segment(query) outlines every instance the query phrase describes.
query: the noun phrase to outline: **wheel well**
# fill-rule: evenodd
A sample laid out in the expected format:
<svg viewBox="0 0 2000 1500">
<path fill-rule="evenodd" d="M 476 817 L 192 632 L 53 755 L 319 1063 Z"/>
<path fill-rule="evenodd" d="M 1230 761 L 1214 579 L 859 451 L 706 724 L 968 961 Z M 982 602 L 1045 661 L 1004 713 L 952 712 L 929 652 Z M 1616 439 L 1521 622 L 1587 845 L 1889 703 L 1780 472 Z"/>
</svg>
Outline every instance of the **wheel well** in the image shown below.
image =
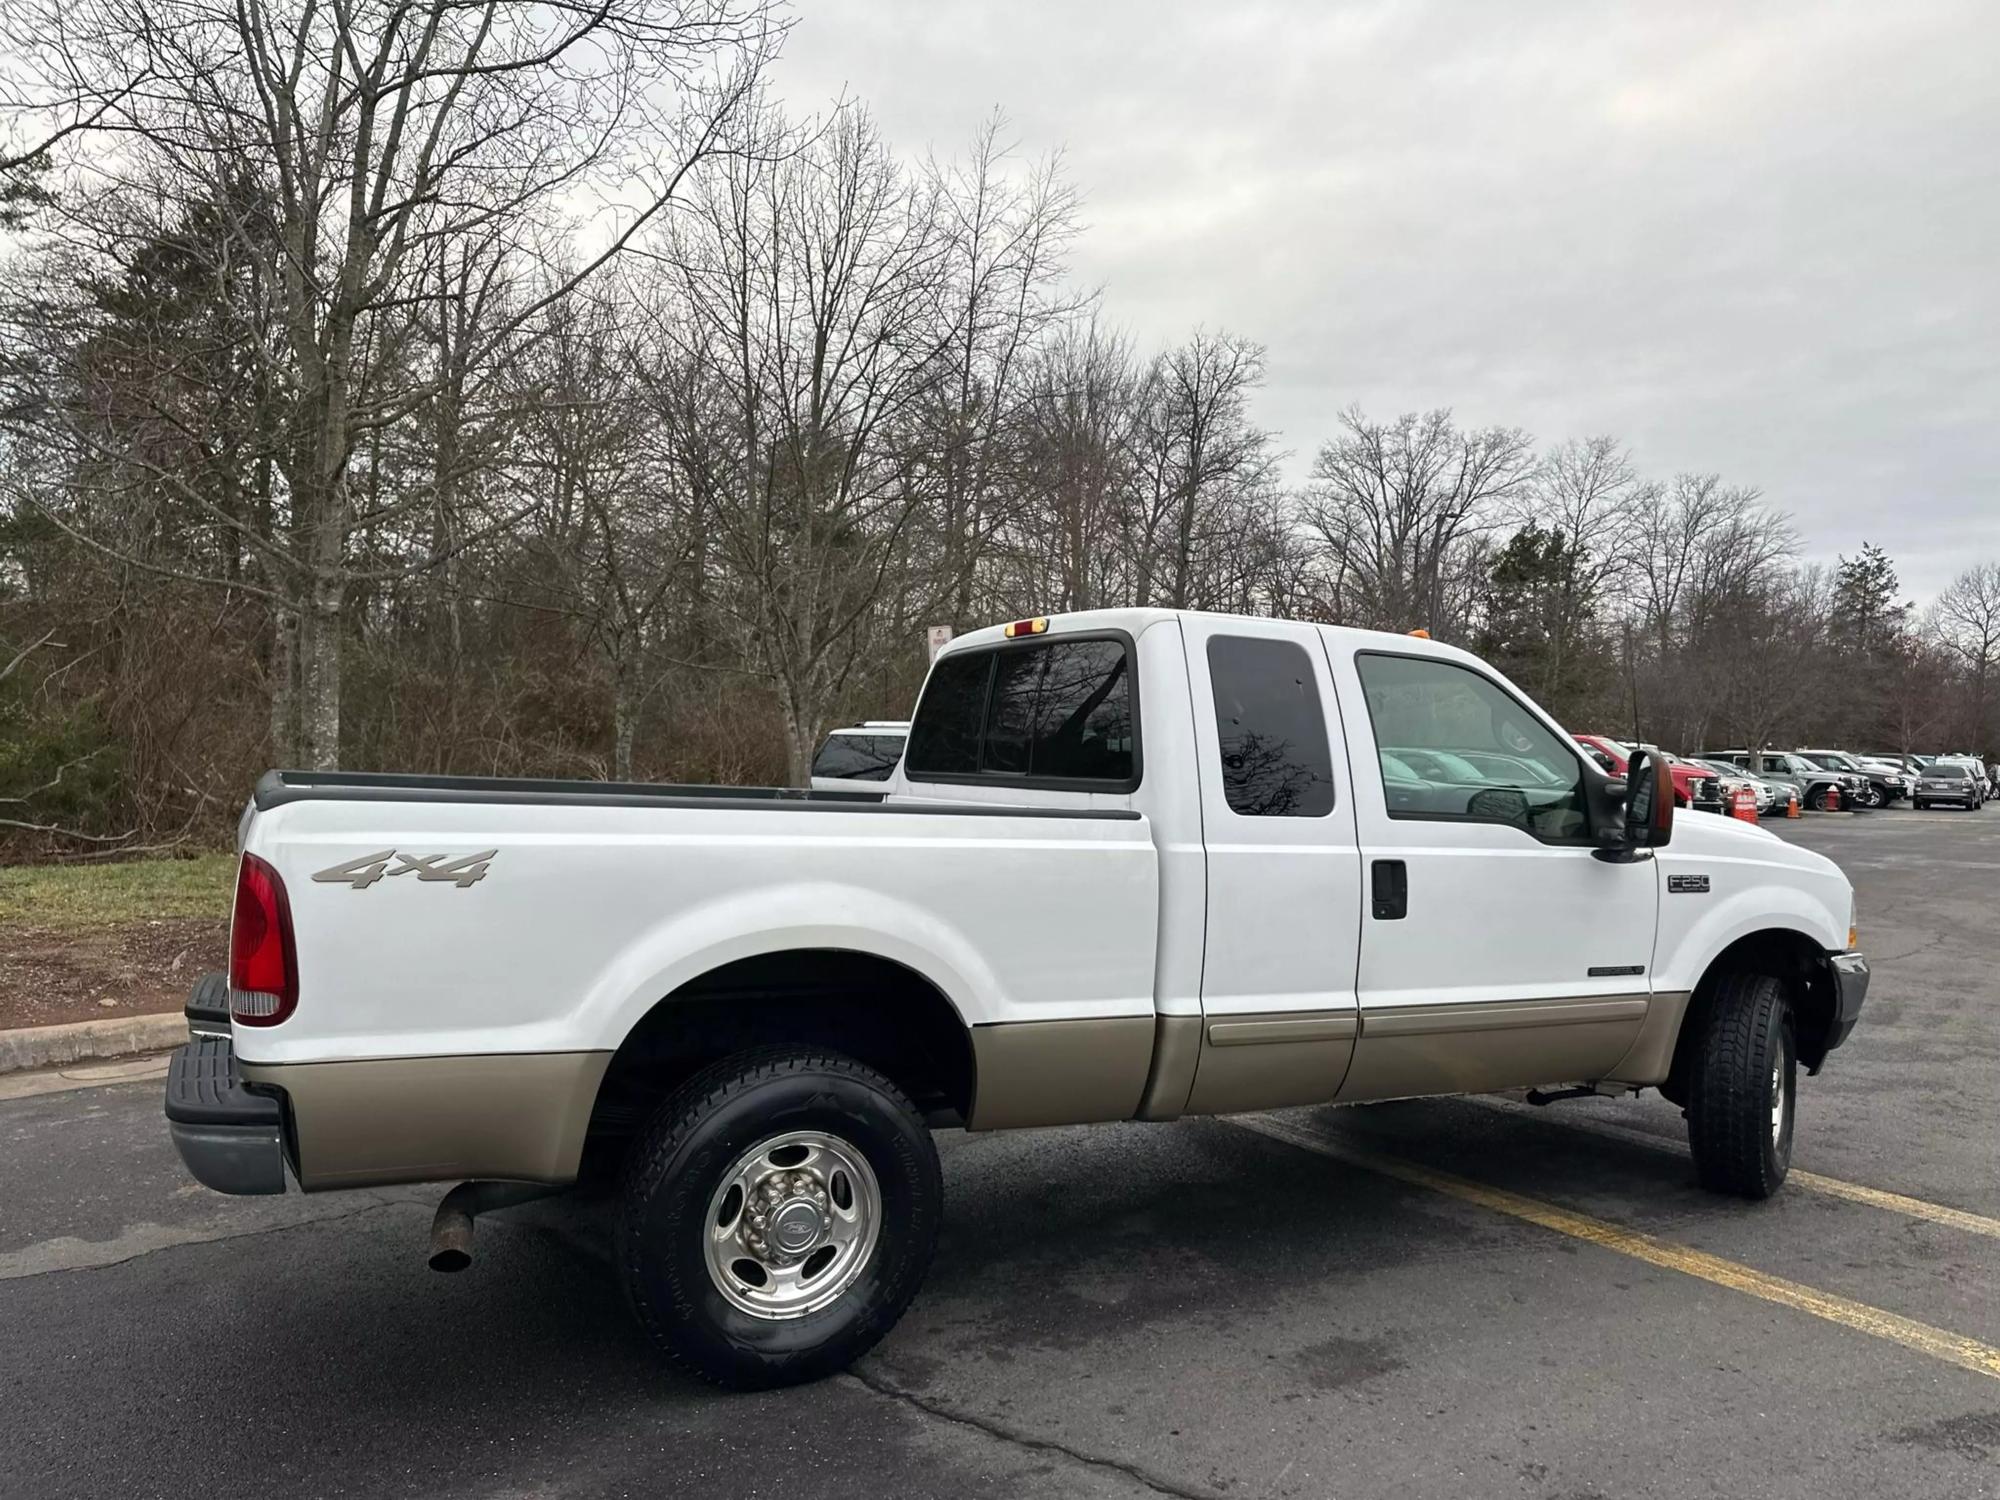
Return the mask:
<svg viewBox="0 0 2000 1500">
<path fill-rule="evenodd" d="M 902 1088 L 926 1116 L 968 1116 L 973 1093 L 974 1061 L 970 1035 L 952 1003 L 925 977 L 891 960 L 851 950 L 810 949 L 764 954 L 723 965 L 676 989 L 653 1006 L 617 1048 L 599 1089 L 590 1127 L 594 1145 L 617 1141 L 639 1130 L 669 1091 L 704 1066 L 746 1048 L 773 1044 L 821 1047 L 841 1052 L 879 1070 Z"/>
<path fill-rule="evenodd" d="M 1798 1058 L 1810 1073 L 1816 1073 L 1827 1053 L 1836 1009 L 1835 987 L 1826 952 L 1811 938 L 1793 929 L 1764 929 L 1735 940 L 1712 960 L 1697 984 L 1681 1026 L 1668 1079 L 1660 1086 L 1662 1094 L 1675 1103 L 1685 1103 L 1685 1082 L 1694 1063 L 1695 1051 L 1705 1030 L 1719 979 L 1728 972 L 1768 973 L 1786 984 L 1792 1002 Z"/>
</svg>

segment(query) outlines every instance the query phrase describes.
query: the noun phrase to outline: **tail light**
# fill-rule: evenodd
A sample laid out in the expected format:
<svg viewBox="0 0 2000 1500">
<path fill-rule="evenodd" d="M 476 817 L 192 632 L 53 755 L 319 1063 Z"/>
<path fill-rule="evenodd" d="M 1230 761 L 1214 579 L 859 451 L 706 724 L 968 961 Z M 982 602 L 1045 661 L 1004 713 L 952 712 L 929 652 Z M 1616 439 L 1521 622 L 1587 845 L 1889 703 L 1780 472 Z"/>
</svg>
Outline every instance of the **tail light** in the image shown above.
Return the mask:
<svg viewBox="0 0 2000 1500">
<path fill-rule="evenodd" d="M 292 1014 L 297 1004 L 297 972 L 295 943 L 287 893 L 280 875 L 266 860 L 246 852 L 240 862 L 231 929 L 229 976 L 231 1017 L 237 1023 L 254 1026 L 277 1025 Z"/>
</svg>

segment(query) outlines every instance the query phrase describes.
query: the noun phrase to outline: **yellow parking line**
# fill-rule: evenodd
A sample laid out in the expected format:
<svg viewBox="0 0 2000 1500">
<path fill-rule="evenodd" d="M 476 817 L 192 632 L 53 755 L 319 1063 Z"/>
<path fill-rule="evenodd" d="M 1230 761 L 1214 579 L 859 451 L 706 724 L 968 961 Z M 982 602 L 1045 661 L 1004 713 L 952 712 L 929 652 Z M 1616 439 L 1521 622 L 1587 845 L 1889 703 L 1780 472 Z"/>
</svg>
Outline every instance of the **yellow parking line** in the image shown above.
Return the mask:
<svg viewBox="0 0 2000 1500">
<path fill-rule="evenodd" d="M 1978 1234 L 2000 1238 L 2000 1220 L 1891 1192 L 1795 1169 L 1788 1174 L 1787 1183 L 1797 1183 L 1812 1190 Z"/>
<path fill-rule="evenodd" d="M 1788 1175 L 1787 1184 L 1976 1234 L 2000 1239 L 2000 1219 L 1795 1168 Z M 1537 1111 L 1538 1123 L 1591 1133 L 1676 1154 L 1685 1154 L 1683 1146 L 1675 1140 L 1611 1122 L 1584 1118 L 1557 1118 Z M 1519 1118 L 1537 1118 L 1528 1113 L 1534 1106 L 1504 1102 L 1497 1098 L 1471 1097 L 1468 1102 Z"/>
<path fill-rule="evenodd" d="M 1970 1371 L 2000 1380 L 2000 1348 L 1855 1301 L 1789 1281 L 1716 1256 L 1530 1198 L 1399 1159 L 1337 1143 L 1293 1123 L 1267 1115 L 1234 1116 L 1229 1123 L 1369 1171 L 1444 1194 L 1658 1266 L 1701 1279 L 1889 1341 Z"/>
</svg>

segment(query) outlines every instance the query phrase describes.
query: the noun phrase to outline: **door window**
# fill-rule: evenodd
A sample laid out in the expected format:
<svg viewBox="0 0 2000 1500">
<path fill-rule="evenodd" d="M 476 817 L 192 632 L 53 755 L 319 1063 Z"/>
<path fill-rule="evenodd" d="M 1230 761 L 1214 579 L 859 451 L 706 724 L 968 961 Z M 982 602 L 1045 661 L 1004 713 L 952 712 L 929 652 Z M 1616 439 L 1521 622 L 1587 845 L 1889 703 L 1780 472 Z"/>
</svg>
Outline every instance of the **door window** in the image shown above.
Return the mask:
<svg viewBox="0 0 2000 1500">
<path fill-rule="evenodd" d="M 1378 753 L 1390 817 L 1495 822 L 1516 826 L 1544 841 L 1582 840 L 1589 834 L 1581 763 L 1568 746 L 1513 696 L 1479 672 L 1444 660 L 1363 652 L 1356 657 Z"/>
<path fill-rule="evenodd" d="M 1225 796 L 1231 811 L 1249 817 L 1320 817 L 1330 812 L 1335 802 L 1331 754 L 1321 702 L 1308 653 L 1296 642 L 1266 638 L 1213 636 L 1207 646 Z"/>
</svg>

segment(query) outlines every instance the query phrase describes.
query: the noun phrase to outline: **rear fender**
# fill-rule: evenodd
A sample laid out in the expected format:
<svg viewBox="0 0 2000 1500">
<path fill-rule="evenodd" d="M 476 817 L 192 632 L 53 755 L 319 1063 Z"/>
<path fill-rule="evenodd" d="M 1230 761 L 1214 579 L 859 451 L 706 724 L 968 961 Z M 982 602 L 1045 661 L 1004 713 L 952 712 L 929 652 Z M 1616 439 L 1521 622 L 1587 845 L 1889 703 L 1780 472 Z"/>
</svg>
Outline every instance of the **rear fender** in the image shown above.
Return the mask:
<svg viewBox="0 0 2000 1500">
<path fill-rule="evenodd" d="M 967 937 L 931 912 L 869 891 L 828 883 L 805 883 L 740 893 L 681 910 L 625 948 L 593 980 L 579 1008 L 577 1029 L 592 1047 L 615 1048 L 662 997 L 727 964 L 759 955 L 805 949 L 839 949 L 869 954 L 895 962 L 927 979 L 951 1004 L 963 1025 L 971 1026 L 1004 1013 L 1008 1000 L 997 977 Z"/>
</svg>

